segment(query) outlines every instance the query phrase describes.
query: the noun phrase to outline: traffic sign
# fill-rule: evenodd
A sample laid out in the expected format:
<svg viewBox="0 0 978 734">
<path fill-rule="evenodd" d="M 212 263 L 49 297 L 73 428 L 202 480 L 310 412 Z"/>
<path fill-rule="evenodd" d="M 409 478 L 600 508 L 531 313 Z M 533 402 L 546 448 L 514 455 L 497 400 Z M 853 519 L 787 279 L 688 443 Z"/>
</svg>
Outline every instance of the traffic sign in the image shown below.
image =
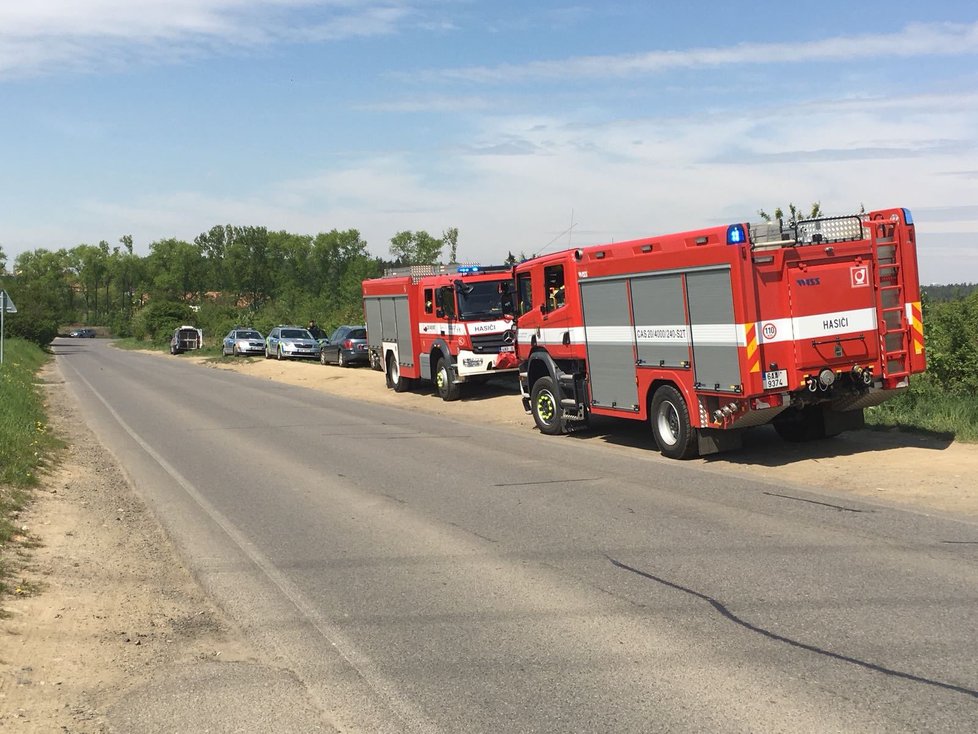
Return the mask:
<svg viewBox="0 0 978 734">
<path fill-rule="evenodd" d="M 4 312 L 13 314 L 17 312 L 17 308 L 8 294 L 4 291 L 0 290 L 0 307 Z"/>
</svg>

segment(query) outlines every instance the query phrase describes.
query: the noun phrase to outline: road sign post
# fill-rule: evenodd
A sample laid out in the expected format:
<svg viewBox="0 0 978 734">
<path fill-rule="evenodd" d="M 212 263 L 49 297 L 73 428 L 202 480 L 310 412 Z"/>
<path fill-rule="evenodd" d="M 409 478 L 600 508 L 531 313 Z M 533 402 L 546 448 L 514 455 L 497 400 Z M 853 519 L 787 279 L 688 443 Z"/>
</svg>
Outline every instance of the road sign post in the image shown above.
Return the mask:
<svg viewBox="0 0 978 734">
<path fill-rule="evenodd" d="M 0 290 L 0 366 L 3 362 L 3 348 L 5 324 L 4 323 L 6 313 L 16 313 L 17 309 L 13 302 L 4 290 Z"/>
</svg>

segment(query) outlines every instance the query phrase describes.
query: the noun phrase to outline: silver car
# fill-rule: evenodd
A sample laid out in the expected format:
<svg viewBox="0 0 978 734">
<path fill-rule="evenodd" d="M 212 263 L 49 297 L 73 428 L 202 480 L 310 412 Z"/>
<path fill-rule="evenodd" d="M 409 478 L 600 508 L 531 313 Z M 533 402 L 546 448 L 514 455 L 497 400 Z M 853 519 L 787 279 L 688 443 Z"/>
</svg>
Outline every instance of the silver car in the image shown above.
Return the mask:
<svg viewBox="0 0 978 734">
<path fill-rule="evenodd" d="M 298 358 L 319 359 L 319 343 L 310 333 L 307 329 L 297 326 L 288 325 L 274 327 L 265 340 L 265 359 L 275 357 L 280 360 Z"/>
<path fill-rule="evenodd" d="M 231 355 L 235 356 L 259 354 L 264 353 L 265 345 L 264 337 L 257 330 L 245 328 L 235 328 L 228 333 L 223 340 L 222 355 L 226 356 Z"/>
</svg>

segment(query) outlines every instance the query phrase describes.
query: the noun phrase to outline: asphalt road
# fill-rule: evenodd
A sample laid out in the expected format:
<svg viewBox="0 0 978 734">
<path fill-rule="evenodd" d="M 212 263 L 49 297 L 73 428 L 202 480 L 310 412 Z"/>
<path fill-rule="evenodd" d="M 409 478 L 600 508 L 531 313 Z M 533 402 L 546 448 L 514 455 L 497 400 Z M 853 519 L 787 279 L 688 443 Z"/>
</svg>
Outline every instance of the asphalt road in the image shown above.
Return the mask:
<svg viewBox="0 0 978 734">
<path fill-rule="evenodd" d="M 120 351 L 97 339 L 58 342 L 59 365 L 95 432 L 117 457 L 169 531 L 197 578 L 260 650 L 283 695 L 270 697 L 270 715 L 287 731 L 331 730 L 377 732 L 974 731 L 978 717 L 978 525 L 723 474 L 721 461 L 702 469 L 651 454 L 635 459 L 576 438 L 554 438 L 479 425 L 477 403 L 466 423 L 369 404 L 150 355 Z M 295 700 L 303 700 L 303 720 L 289 723 Z M 154 715 L 145 700 L 129 721 Z"/>
</svg>

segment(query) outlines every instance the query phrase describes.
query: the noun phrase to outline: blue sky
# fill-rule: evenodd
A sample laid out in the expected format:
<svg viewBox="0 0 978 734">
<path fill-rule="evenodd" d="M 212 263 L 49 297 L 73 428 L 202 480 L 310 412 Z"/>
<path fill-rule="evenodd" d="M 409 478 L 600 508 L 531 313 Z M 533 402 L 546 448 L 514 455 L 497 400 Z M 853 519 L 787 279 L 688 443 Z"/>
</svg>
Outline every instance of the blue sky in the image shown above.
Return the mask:
<svg viewBox="0 0 978 734">
<path fill-rule="evenodd" d="M 526 2 L 459 0 L 35 0 L 0 5 L 0 244 L 11 264 L 17 252 L 42 247 L 54 249 L 133 235 L 138 253 L 163 237 L 192 238 L 216 224 L 259 225 L 301 233 L 357 228 L 376 255 L 387 255 L 390 236 L 402 230 L 459 228 L 459 260 L 501 262 L 508 251 L 530 253 L 758 218 L 757 209 L 819 201 L 830 215 L 899 205 L 914 211 L 923 282 L 978 281 L 978 9 L 973 2 L 831 1 L 805 6 L 771 2 Z"/>
</svg>

